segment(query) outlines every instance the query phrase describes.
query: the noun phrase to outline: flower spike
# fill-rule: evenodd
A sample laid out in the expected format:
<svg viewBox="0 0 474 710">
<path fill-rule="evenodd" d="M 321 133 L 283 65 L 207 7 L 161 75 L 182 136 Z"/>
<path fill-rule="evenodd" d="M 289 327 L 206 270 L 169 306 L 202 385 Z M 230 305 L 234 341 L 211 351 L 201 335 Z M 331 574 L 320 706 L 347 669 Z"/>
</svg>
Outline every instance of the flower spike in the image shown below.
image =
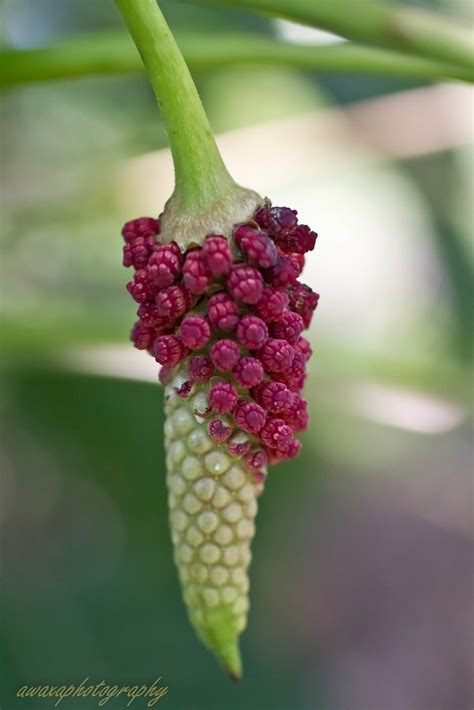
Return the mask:
<svg viewBox="0 0 474 710">
<path fill-rule="evenodd" d="M 269 466 L 296 456 L 301 448 L 294 435 L 306 428 L 309 414 L 301 392 L 311 348 L 301 333 L 309 325 L 319 297 L 299 280 L 307 253 L 313 249 L 317 234 L 299 222 L 297 212 L 287 207 L 274 207 L 255 192 L 235 183 L 224 164 L 191 75 L 156 0 L 115 0 L 144 62 L 167 127 L 175 172 L 175 189 L 159 218 L 145 217 L 128 222 L 123 229 L 123 265 L 135 271 L 127 286 L 139 318 L 129 335 L 136 349 L 148 351 L 161 366 L 158 378 L 165 388 L 165 440 L 168 498 L 174 556 L 190 620 L 200 638 L 234 679 L 241 678 L 242 671 L 238 640 L 247 623 L 249 582 L 248 575 L 258 496 L 263 492 Z"/>
</svg>

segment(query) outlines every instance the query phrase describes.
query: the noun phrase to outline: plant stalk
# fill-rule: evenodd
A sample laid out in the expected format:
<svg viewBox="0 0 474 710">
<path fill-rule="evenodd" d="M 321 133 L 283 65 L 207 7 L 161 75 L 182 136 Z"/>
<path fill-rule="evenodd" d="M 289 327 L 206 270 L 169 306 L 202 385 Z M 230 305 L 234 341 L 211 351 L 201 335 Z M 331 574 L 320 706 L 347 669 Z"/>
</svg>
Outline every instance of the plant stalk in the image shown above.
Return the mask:
<svg viewBox="0 0 474 710">
<path fill-rule="evenodd" d="M 466 27 L 448 17 L 417 8 L 392 5 L 381 0 L 302 0 L 193 0 L 198 3 L 224 5 L 243 8 L 282 18 L 323 29 L 352 40 L 398 50 L 458 65 L 472 72 L 474 65 L 474 47 L 472 27 Z"/>
<path fill-rule="evenodd" d="M 235 224 L 248 220 L 255 209 L 261 202 L 260 196 L 237 185 L 229 174 L 220 154 L 208 120 L 189 70 L 174 38 L 155 0 L 114 0 L 142 57 L 167 128 L 175 170 L 175 190 L 165 207 L 161 222 L 161 241 L 168 242 L 174 240 L 184 249 L 193 244 L 200 244 L 208 233 L 219 233 L 229 237 Z"/>
<path fill-rule="evenodd" d="M 155 0 L 115 0 L 126 24 L 142 58 L 167 128 L 175 169 L 176 191 L 183 204 L 193 209 L 199 209 L 208 205 L 210 201 L 227 189 L 233 182 L 224 164 L 195 85 L 179 48 Z"/>
<path fill-rule="evenodd" d="M 329 72 L 340 72 L 437 80 L 455 80 L 474 81 L 474 72 L 454 65 L 394 51 L 363 46 L 350 42 L 316 46 L 294 44 L 259 35 L 241 32 L 215 34 L 207 32 L 181 32 L 178 36 L 178 41 L 188 65 L 193 71 L 207 71 L 224 66 L 246 65 L 281 66 L 312 71 Z M 97 33 L 89 35 L 67 39 L 50 46 L 22 50 L 0 49 L 0 60 L 3 70 L 0 76 L 0 89 L 24 84 L 86 76 L 107 75 L 141 71 L 145 68 L 139 54 L 127 35 L 120 33 Z"/>
</svg>

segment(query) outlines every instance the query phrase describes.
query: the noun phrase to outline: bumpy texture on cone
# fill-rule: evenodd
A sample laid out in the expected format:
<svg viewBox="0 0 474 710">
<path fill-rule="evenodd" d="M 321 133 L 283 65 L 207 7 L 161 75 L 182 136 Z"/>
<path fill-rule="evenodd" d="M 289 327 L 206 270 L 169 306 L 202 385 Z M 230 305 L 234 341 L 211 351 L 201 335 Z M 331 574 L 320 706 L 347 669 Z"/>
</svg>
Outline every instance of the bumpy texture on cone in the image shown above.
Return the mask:
<svg viewBox="0 0 474 710">
<path fill-rule="evenodd" d="M 248 223 L 236 226 L 230 241 L 222 235 L 196 235 L 203 245 L 182 251 L 176 243 L 160 244 L 160 221 L 143 217 L 124 225 L 124 266 L 135 268 L 135 275 L 126 287 L 139 306 L 131 338 L 136 348 L 149 351 L 162 366 L 159 379 L 165 386 L 165 439 L 171 531 L 175 558 L 189 616 L 200 638 L 235 679 L 242 674 L 237 640 L 247 623 L 249 578 L 248 573 L 258 496 L 263 490 L 268 464 L 295 457 L 302 447 L 294 435 L 306 428 L 308 421 L 306 402 L 301 396 L 311 347 L 301 334 L 309 325 L 319 296 L 298 280 L 304 264 L 304 253 L 314 248 L 317 235 L 305 225 L 299 225 L 294 209 L 272 207 L 267 200 Z"/>
<path fill-rule="evenodd" d="M 166 412 L 165 439 L 171 531 L 178 571 L 191 621 L 203 642 L 215 653 L 223 665 L 236 679 L 242 674 L 238 646 L 238 636 L 245 627 L 248 608 L 248 567 L 251 558 L 250 543 L 255 531 L 254 520 L 257 510 L 256 496 L 262 491 L 263 483 L 256 482 L 241 460 L 232 456 L 225 445 L 218 444 L 209 436 L 207 419 L 197 413 L 207 409 L 209 384 L 197 384 L 189 400 L 184 400 L 176 393 L 188 377 L 184 367 L 165 388 Z"/>
</svg>

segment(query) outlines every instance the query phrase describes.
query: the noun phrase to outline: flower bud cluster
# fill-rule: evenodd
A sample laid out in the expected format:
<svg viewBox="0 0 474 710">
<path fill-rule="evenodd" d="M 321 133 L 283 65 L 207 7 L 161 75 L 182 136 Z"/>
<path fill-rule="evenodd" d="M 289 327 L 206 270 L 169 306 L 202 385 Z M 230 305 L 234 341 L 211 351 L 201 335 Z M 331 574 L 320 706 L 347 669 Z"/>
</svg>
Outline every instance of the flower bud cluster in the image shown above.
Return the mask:
<svg viewBox="0 0 474 710">
<path fill-rule="evenodd" d="M 122 232 L 124 239 L 124 265 L 136 269 L 126 288 L 138 305 L 138 319 L 131 332 L 131 339 L 137 349 L 146 350 L 162 365 L 160 380 L 166 384 L 177 367 L 187 374 L 187 381 L 178 391 L 179 397 L 188 398 L 193 388 L 204 388 L 208 404 L 200 414 L 209 418 L 208 434 L 232 455 L 241 458 L 250 472 L 258 479 L 264 477 L 267 464 L 294 457 L 299 453 L 300 444 L 293 436 L 306 428 L 308 421 L 306 402 L 301 395 L 311 348 L 302 333 L 310 324 L 319 296 L 298 279 L 304 265 L 305 253 L 314 248 L 317 234 L 298 222 L 296 211 L 283 207 L 273 207 L 266 201 L 247 224 L 237 225 L 230 241 L 221 235 L 208 235 L 202 245 L 182 252 L 176 243 L 160 244 L 160 220 L 144 217 L 127 223 Z M 236 445 L 234 435 L 245 431 L 246 440 Z"/>
</svg>

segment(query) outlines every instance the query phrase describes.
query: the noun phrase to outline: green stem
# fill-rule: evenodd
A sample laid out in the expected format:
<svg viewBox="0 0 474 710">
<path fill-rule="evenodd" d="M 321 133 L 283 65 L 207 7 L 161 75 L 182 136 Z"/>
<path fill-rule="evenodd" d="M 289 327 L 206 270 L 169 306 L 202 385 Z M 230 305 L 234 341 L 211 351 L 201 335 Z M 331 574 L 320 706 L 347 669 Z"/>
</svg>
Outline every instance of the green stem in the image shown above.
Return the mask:
<svg viewBox="0 0 474 710">
<path fill-rule="evenodd" d="M 261 65 L 278 65 L 300 69 L 327 72 L 343 72 L 426 79 L 455 79 L 469 81 L 474 81 L 474 72 L 445 63 L 388 50 L 378 49 L 350 43 L 316 46 L 283 43 L 272 38 L 248 33 L 228 33 L 218 34 L 201 32 L 197 34 L 186 32 L 178 34 L 178 41 L 188 65 L 195 71 L 206 71 L 224 66 L 256 64 Z M 52 46 L 26 50 L 0 50 L 0 60 L 3 70 L 0 76 L 0 89 L 21 84 L 76 77 L 143 71 L 143 63 L 131 40 L 122 33 L 95 34 L 64 40 Z"/>
<path fill-rule="evenodd" d="M 420 9 L 391 5 L 382 1 L 364 0 L 304 0 L 193 0 L 198 3 L 225 5 L 244 8 L 321 28 L 346 38 L 361 42 L 399 50 L 454 64 L 472 71 L 474 64 L 474 44 L 472 38 L 472 31 L 446 17 Z"/>
<path fill-rule="evenodd" d="M 198 208 L 209 203 L 210 193 L 218 193 L 232 180 L 222 160 L 201 101 L 185 61 L 155 0 L 115 0 L 118 7 L 144 62 L 168 132 L 175 170 L 176 190 L 184 204 L 192 208 Z"/>
<path fill-rule="evenodd" d="M 166 206 L 162 222 L 161 238 L 165 241 L 176 239 L 182 248 L 186 248 L 189 244 L 201 242 L 206 234 L 219 228 L 222 233 L 229 234 L 234 224 L 248 219 L 261 200 L 259 196 L 236 185 L 225 166 L 218 149 L 200 98 L 185 61 L 155 0 L 114 0 L 142 57 L 167 128 L 175 170 L 175 191 Z"/>
</svg>

